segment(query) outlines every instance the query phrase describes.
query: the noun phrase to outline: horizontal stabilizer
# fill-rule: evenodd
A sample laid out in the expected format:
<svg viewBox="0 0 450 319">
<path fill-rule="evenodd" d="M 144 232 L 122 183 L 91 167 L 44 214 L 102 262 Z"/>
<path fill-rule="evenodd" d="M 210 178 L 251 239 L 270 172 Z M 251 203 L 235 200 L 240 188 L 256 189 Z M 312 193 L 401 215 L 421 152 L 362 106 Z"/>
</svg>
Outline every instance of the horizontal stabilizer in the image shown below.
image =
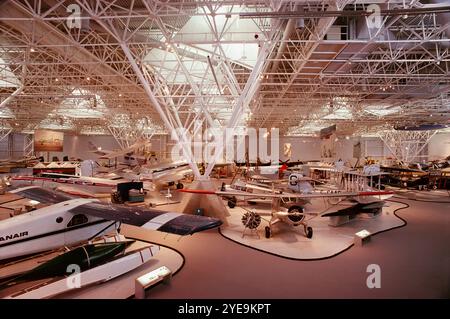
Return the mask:
<svg viewBox="0 0 450 319">
<path fill-rule="evenodd" d="M 338 210 L 338 211 L 327 213 L 322 215 L 322 217 L 344 216 L 349 216 L 356 215 L 362 213 L 374 213 L 378 211 L 384 206 L 384 202 L 373 202 L 375 203 L 366 204 L 362 204 L 360 203 L 353 206 Z"/>
</svg>

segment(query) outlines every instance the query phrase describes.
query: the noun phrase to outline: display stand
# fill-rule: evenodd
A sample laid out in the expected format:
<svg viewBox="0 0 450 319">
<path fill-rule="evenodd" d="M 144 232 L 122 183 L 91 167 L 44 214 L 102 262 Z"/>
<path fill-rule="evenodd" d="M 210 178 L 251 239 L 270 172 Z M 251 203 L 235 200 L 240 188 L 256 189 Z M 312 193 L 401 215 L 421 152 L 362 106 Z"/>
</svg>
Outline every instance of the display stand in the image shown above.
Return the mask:
<svg viewBox="0 0 450 319">
<path fill-rule="evenodd" d="M 228 225 L 226 217 L 230 215 L 222 200 L 219 196 L 211 194 L 211 195 L 184 193 L 179 207 L 181 211 L 186 214 L 194 214 L 198 208 L 202 208 L 206 216 L 214 217 L 220 219 L 223 223 L 224 226 Z M 198 190 L 217 190 L 217 185 L 213 181 L 209 180 L 200 180 L 202 181 L 194 180 L 190 186 L 189 184 L 189 189 Z"/>
<path fill-rule="evenodd" d="M 260 237 L 257 229 L 253 229 L 248 227 L 245 227 L 243 232 L 242 234 L 242 238 L 243 238 L 247 235 L 254 236 L 258 238 L 259 240 L 260 238 Z M 248 232 L 250 233 L 247 233 Z"/>
</svg>

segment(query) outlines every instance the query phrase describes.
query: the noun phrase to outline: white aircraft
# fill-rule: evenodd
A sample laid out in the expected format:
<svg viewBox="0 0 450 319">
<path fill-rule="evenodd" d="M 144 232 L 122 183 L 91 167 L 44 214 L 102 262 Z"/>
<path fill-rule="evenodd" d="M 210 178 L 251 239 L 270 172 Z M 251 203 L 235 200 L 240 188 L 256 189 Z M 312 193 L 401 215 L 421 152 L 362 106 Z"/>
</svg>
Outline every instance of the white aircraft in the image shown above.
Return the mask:
<svg viewBox="0 0 450 319">
<path fill-rule="evenodd" d="M 139 140 L 132 145 L 124 149 L 115 151 L 109 150 L 105 150 L 100 147 L 98 147 L 93 143 L 89 140 L 89 147 L 92 153 L 99 155 L 99 159 L 116 159 L 119 157 L 124 157 L 130 160 L 142 161 L 146 161 L 150 156 L 151 142 L 144 140 Z"/>
<path fill-rule="evenodd" d="M 83 176 L 65 174 L 51 173 L 41 173 L 42 176 L 13 176 L 8 179 L 8 182 L 13 186 L 31 186 L 35 185 L 58 190 L 68 194 L 83 197 L 99 198 L 102 197 L 110 197 L 111 193 L 117 191 L 117 186 L 121 183 L 130 182 L 130 180 L 119 176 L 108 178 L 103 178 Z M 147 181 L 143 181 L 143 190 L 151 191 L 155 189 L 155 187 L 152 182 Z"/>
<path fill-rule="evenodd" d="M 156 164 L 148 164 L 137 166 L 133 168 L 120 168 L 112 171 L 102 172 L 100 166 L 95 161 L 89 160 L 81 162 L 81 169 L 82 175 L 91 176 L 112 180 L 125 179 L 131 181 L 140 181 L 150 183 L 155 187 L 149 189 L 159 189 L 174 185 L 181 189 L 184 185 L 180 182 L 188 176 L 192 175 L 192 171 L 188 166 L 187 161 L 173 161 Z M 83 170 L 84 166 L 87 169 Z"/>
<path fill-rule="evenodd" d="M 222 222 L 218 219 L 202 216 L 177 213 L 139 207 L 130 207 L 101 202 L 96 199 L 79 198 L 36 186 L 29 186 L 11 190 L 6 202 L 0 203 L 0 207 L 11 212 L 12 217 L 0 221 L 0 260 L 10 259 L 72 245 L 90 240 L 113 231 L 119 232 L 121 223 L 138 226 L 148 229 L 181 235 L 186 235 L 220 226 Z M 31 207 L 31 211 L 14 216 L 18 208 Z"/>
<path fill-rule="evenodd" d="M 307 225 L 306 216 L 304 205 L 314 198 L 334 198 L 340 201 L 347 199 L 351 199 L 359 202 L 370 203 L 381 202 L 395 194 L 389 191 L 372 191 L 352 192 L 337 190 L 331 190 L 324 192 L 313 192 L 300 194 L 285 192 L 275 189 L 271 189 L 244 184 L 236 184 L 233 189 L 228 188 L 223 184 L 221 190 L 217 191 L 211 190 L 204 190 L 182 189 L 181 192 L 208 195 L 214 194 L 223 197 L 228 200 L 228 206 L 231 208 L 235 207 L 238 197 L 245 198 L 249 201 L 255 201 L 255 199 L 271 199 L 272 205 L 271 219 L 269 220 L 269 224 L 265 229 L 265 234 L 267 238 L 271 237 L 274 224 L 283 222 L 295 227 L 302 225 L 307 238 L 312 238 L 313 232 L 312 228 Z M 285 206 L 289 210 L 285 211 L 279 210 L 281 205 Z M 258 193 L 252 190 L 263 191 Z"/>
<path fill-rule="evenodd" d="M 278 179 L 274 179 L 259 175 L 252 175 L 248 178 L 251 180 L 248 184 L 255 185 L 263 187 L 268 187 L 269 185 L 272 189 L 276 186 L 279 190 L 285 183 L 289 190 L 297 193 L 309 193 L 313 191 L 313 186 L 312 188 L 311 182 L 318 182 L 310 177 L 305 177 L 301 174 L 297 173 L 292 173 L 286 178 Z"/>
</svg>

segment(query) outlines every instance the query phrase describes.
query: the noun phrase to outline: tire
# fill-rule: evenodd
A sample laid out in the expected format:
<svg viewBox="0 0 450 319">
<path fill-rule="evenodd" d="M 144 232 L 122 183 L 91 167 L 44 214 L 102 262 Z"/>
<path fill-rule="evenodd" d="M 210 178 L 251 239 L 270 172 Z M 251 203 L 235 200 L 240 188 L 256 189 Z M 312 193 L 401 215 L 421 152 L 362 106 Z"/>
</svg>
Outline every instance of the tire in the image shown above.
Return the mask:
<svg viewBox="0 0 450 319">
<path fill-rule="evenodd" d="M 270 238 L 271 236 L 271 230 L 269 226 L 266 226 L 265 229 L 265 236 L 266 238 Z"/>
<path fill-rule="evenodd" d="M 122 204 L 124 203 L 121 197 L 119 192 L 113 192 L 111 195 L 111 202 L 114 203 L 118 204 Z"/>
<path fill-rule="evenodd" d="M 313 237 L 313 231 L 312 227 L 307 227 L 306 237 L 310 239 Z"/>
<path fill-rule="evenodd" d="M 233 197 L 228 200 L 228 207 L 230 208 L 234 208 L 236 205 L 237 201 L 236 197 L 233 196 Z"/>
<path fill-rule="evenodd" d="M 183 189 L 184 187 L 185 186 L 181 183 L 177 183 L 176 186 L 177 189 Z"/>
</svg>

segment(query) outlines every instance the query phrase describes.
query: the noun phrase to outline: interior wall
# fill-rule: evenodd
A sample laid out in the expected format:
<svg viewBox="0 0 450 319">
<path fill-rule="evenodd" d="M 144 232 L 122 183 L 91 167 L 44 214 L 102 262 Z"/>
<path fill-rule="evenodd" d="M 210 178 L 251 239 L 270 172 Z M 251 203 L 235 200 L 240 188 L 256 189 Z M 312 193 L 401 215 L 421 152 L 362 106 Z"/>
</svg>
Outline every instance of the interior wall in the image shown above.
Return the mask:
<svg viewBox="0 0 450 319">
<path fill-rule="evenodd" d="M 71 135 L 65 134 L 64 139 L 64 152 L 50 152 L 50 161 L 53 156 L 58 156 L 61 161 L 64 155 L 66 155 L 70 158 L 91 159 L 95 159 L 99 156 L 89 151 L 89 142 L 91 142 L 104 150 L 119 150 L 120 148 L 119 144 L 116 141 L 113 136 L 109 135 L 90 136 L 80 135 Z M 164 150 L 164 136 L 155 136 L 151 138 L 152 147 L 152 151 L 159 152 L 161 149 Z"/>
<path fill-rule="evenodd" d="M 320 160 L 321 150 L 320 139 L 312 137 L 280 137 L 280 149 L 279 153 L 280 159 L 284 161 L 289 158 L 284 153 L 284 143 L 291 143 L 291 156 L 290 158 L 291 162 L 298 161 L 303 161 Z"/>
<path fill-rule="evenodd" d="M 360 141 L 361 151 L 360 163 L 366 156 L 376 160 L 386 159 L 395 159 L 390 150 L 379 137 L 354 137 L 356 138 L 345 139 L 339 138 L 335 143 L 335 152 L 336 156 L 335 160 L 340 159 L 353 165 L 357 161 L 357 157 L 354 157 L 354 145 Z M 328 158 L 321 158 L 321 149 L 320 145 L 324 142 L 318 138 L 310 137 L 285 137 L 280 139 L 280 159 L 287 160 L 283 153 L 283 143 L 288 142 L 292 144 L 292 154 L 291 161 L 323 160 L 328 161 L 333 160 Z M 421 154 L 426 154 L 428 149 L 428 160 L 439 160 L 450 156 L 450 133 L 439 132 L 432 138 L 428 144 L 428 148 L 421 152 Z"/>
<path fill-rule="evenodd" d="M 23 148 L 25 135 L 23 134 L 10 134 L 2 140 L 0 142 L 0 158 L 2 159 L 17 158 L 21 158 L 23 155 Z M 10 150 L 7 144 L 11 144 L 11 152 Z"/>
<path fill-rule="evenodd" d="M 65 134 L 64 139 L 64 152 L 51 152 L 49 157 L 58 156 L 61 160 L 65 155 L 74 158 L 88 159 L 97 157 L 89 149 L 89 141 L 107 150 L 116 150 L 120 148 L 114 137 L 109 135 L 101 136 L 82 136 Z M 354 163 L 358 159 L 353 157 L 353 147 L 359 140 L 361 143 L 361 158 L 368 156 L 375 159 L 380 159 L 384 157 L 392 157 L 390 151 L 378 137 L 368 137 L 366 138 L 360 138 L 340 139 L 335 142 L 336 150 L 336 160 L 340 159 Z M 291 161 L 304 161 L 321 160 L 321 146 L 322 140 L 316 137 L 280 137 L 279 149 L 279 156 L 282 161 L 289 159 L 284 153 L 284 143 L 291 143 Z M 0 159 L 7 159 L 11 157 L 20 159 L 23 155 L 24 134 L 15 133 L 3 139 L 0 143 Z M 450 133 L 437 133 L 430 141 L 428 145 L 429 160 L 442 159 L 450 155 Z M 158 135 L 151 138 L 152 146 L 152 150 L 159 152 L 159 156 L 162 157 L 161 152 L 166 150 L 171 151 L 169 145 L 173 143 L 167 135 Z M 8 143 L 13 147 L 12 152 L 9 152 Z M 268 143 L 268 148 L 270 153 L 270 143 Z M 46 152 L 44 155 L 47 160 Z"/>
<path fill-rule="evenodd" d="M 112 136 L 108 135 L 90 136 L 80 135 L 72 135 L 64 134 L 64 141 L 63 152 L 50 152 L 50 160 L 52 160 L 53 156 L 57 156 L 61 161 L 66 154 L 69 158 L 82 159 L 82 160 L 89 159 L 94 159 L 98 157 L 98 156 L 90 151 L 89 146 L 89 142 L 91 142 L 104 150 L 116 150 L 121 148 L 116 141 Z"/>
</svg>

